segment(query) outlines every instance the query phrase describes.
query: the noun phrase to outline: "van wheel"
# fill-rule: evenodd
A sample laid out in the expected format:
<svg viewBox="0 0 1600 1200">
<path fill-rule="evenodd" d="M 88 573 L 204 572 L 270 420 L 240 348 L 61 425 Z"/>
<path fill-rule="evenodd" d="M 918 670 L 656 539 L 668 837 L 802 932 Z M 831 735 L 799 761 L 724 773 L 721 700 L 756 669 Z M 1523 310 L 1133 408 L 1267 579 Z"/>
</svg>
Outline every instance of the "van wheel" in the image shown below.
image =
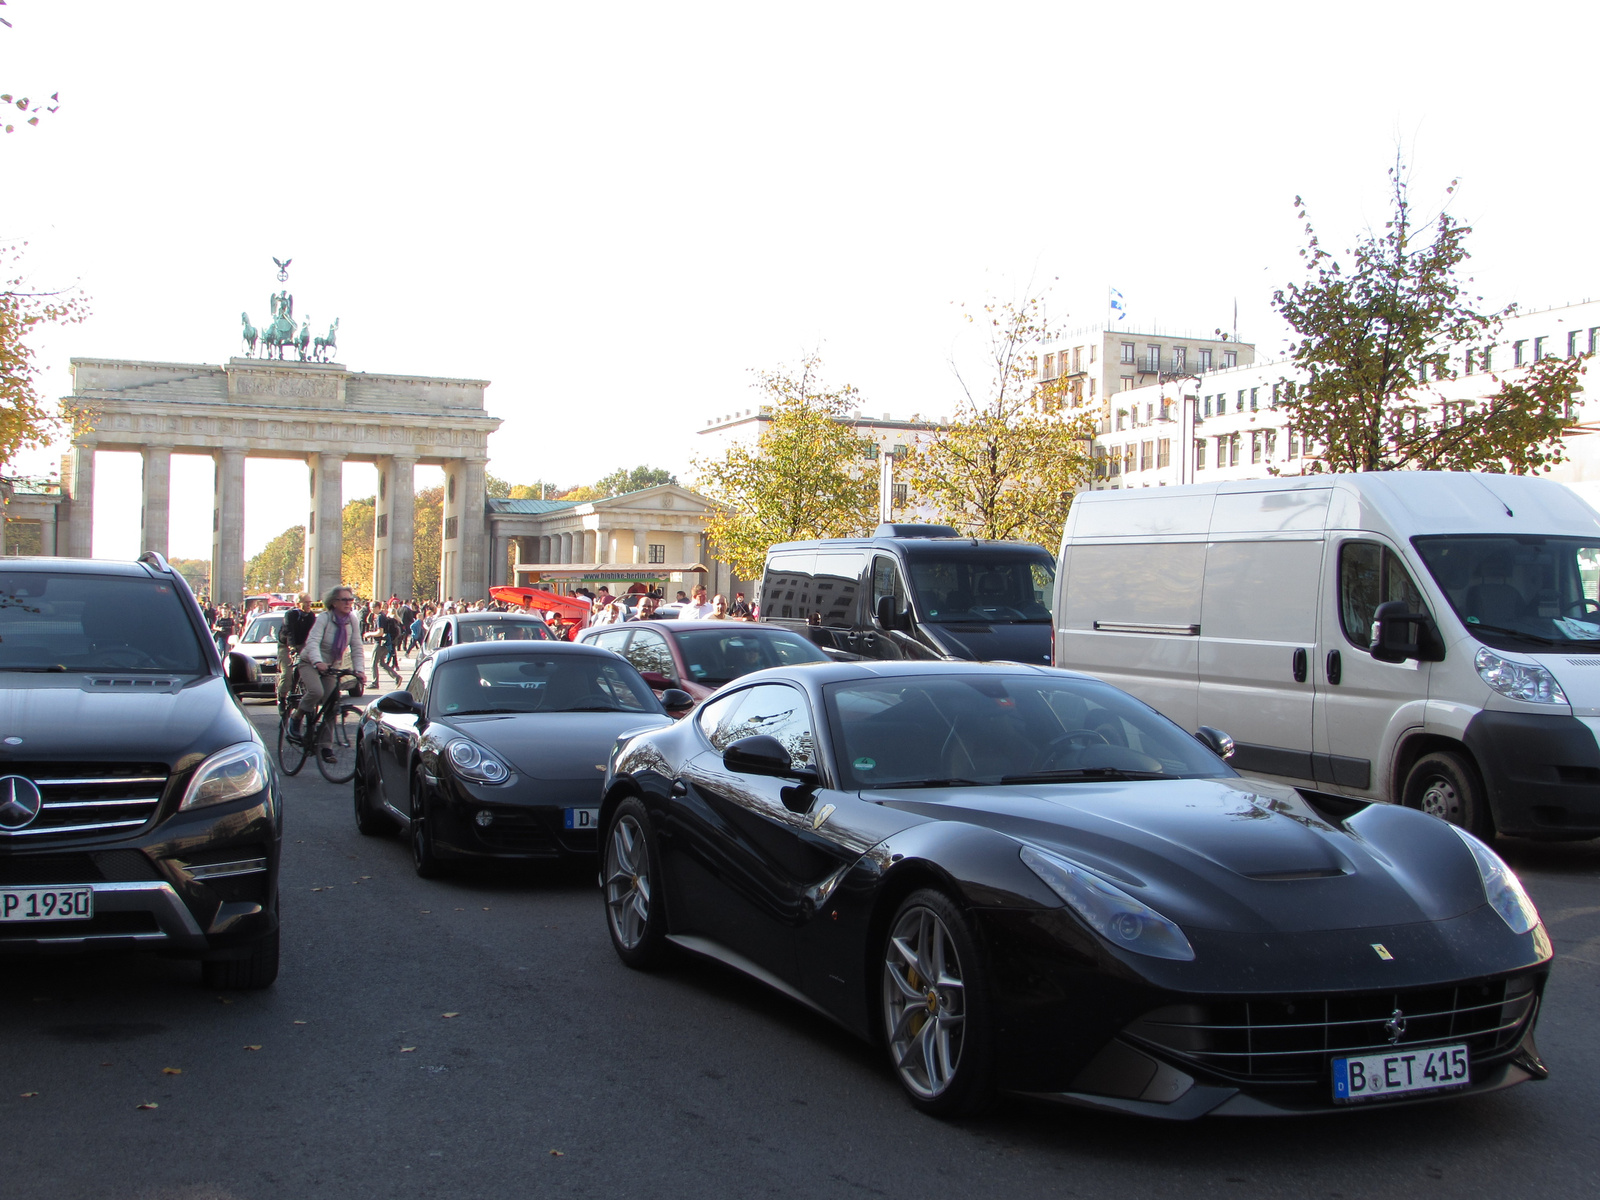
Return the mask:
<svg viewBox="0 0 1600 1200">
<path fill-rule="evenodd" d="M 1424 756 L 1415 763 L 1408 774 L 1403 792 L 1403 804 L 1457 825 L 1481 837 L 1493 837 L 1493 826 L 1477 772 L 1469 760 L 1452 751 L 1438 751 Z"/>
</svg>

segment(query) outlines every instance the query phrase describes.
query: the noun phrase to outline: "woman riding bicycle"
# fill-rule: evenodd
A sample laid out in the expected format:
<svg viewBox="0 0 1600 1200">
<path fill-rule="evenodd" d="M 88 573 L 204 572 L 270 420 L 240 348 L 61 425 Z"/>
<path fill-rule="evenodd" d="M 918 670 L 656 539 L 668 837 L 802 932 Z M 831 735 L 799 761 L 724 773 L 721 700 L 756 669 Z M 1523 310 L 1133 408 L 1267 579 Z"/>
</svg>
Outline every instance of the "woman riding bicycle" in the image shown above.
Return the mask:
<svg viewBox="0 0 1600 1200">
<path fill-rule="evenodd" d="M 347 650 L 358 681 L 364 685 L 366 681 L 362 634 L 352 612 L 355 600 L 353 590 L 339 584 L 325 594 L 323 611 L 317 615 L 301 650 L 297 669 L 303 693 L 298 714 L 300 727 L 312 720 L 339 682 L 335 673 Z M 325 723 L 318 733 L 319 751 L 324 761 L 334 761 L 334 755 L 330 745 L 333 730 Z"/>
</svg>

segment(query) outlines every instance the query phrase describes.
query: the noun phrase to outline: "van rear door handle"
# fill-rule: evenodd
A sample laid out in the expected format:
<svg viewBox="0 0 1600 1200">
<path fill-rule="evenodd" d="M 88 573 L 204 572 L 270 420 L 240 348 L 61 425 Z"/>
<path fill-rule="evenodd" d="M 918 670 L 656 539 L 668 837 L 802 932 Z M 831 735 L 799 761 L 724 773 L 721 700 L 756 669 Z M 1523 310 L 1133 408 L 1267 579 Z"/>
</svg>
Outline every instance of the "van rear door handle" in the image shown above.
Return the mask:
<svg viewBox="0 0 1600 1200">
<path fill-rule="evenodd" d="M 1306 682 L 1308 671 L 1308 656 L 1305 648 L 1298 648 L 1293 651 L 1292 662 L 1293 680 L 1298 683 Z"/>
<path fill-rule="evenodd" d="M 1329 651 L 1326 660 L 1326 677 L 1329 684 L 1337 685 L 1341 682 L 1342 672 L 1342 663 L 1340 652 L 1336 649 Z"/>
</svg>

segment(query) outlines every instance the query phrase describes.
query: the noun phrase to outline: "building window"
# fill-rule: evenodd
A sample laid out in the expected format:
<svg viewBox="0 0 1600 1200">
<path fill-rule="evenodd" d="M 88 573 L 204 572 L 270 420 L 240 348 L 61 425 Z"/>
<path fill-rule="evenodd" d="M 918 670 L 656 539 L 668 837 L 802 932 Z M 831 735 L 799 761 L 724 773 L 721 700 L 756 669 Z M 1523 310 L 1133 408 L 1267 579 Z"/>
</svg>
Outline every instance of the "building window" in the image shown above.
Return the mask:
<svg viewBox="0 0 1600 1200">
<path fill-rule="evenodd" d="M 666 561 L 666 546 L 663 544 L 648 544 L 648 562 L 652 564 L 664 564 Z"/>
<path fill-rule="evenodd" d="M 459 527 L 459 516 L 452 515 L 446 518 L 444 522 L 444 540 L 448 541 L 454 540 L 458 537 Z"/>
<path fill-rule="evenodd" d="M 1492 359 L 1493 347 L 1487 347 L 1481 352 L 1480 363 L 1481 372 L 1488 373 L 1492 371 Z"/>
<path fill-rule="evenodd" d="M 1124 430 L 1126 426 L 1127 411 L 1124 409 L 1118 409 L 1116 416 L 1115 430 L 1120 432 Z"/>
<path fill-rule="evenodd" d="M 1147 350 L 1146 373 L 1159 374 L 1161 359 L 1161 347 L 1157 344 L 1147 344 Z"/>
<path fill-rule="evenodd" d="M 1171 439 L 1160 439 L 1157 444 L 1157 458 L 1156 465 L 1158 469 L 1168 467 L 1170 463 L 1170 455 Z"/>
<path fill-rule="evenodd" d="M 1194 450 L 1195 466 L 1197 471 L 1206 469 L 1206 440 L 1202 438 L 1197 438 L 1194 442 Z"/>
<path fill-rule="evenodd" d="M 1224 352 L 1224 367 L 1230 369 L 1235 368 L 1238 364 L 1238 356 L 1236 351 L 1229 350 Z"/>
<path fill-rule="evenodd" d="M 388 514 L 384 513 L 377 516 L 376 523 L 375 537 L 380 539 L 388 536 Z"/>
<path fill-rule="evenodd" d="M 1152 441 L 1147 440 L 1140 443 L 1139 458 L 1139 471 L 1149 470 L 1153 466 L 1154 448 Z"/>
<path fill-rule="evenodd" d="M 1513 343 L 1514 359 L 1514 366 L 1519 366 L 1523 365 L 1525 340 L 1518 340 Z"/>
<path fill-rule="evenodd" d="M 1130 342 L 1122 342 L 1120 362 L 1126 364 L 1132 364 L 1135 359 L 1135 344 Z"/>
<path fill-rule="evenodd" d="M 1097 361 L 1097 356 L 1098 344 L 1091 344 L 1089 348 L 1089 360 L 1092 365 Z"/>
<path fill-rule="evenodd" d="M 1125 465 L 1125 472 L 1130 474 L 1134 472 L 1136 468 L 1136 458 L 1135 460 L 1136 448 L 1135 443 L 1130 442 L 1125 445 L 1124 455 Z"/>
<path fill-rule="evenodd" d="M 1230 466 L 1239 466 L 1241 446 L 1241 434 L 1235 433 L 1230 436 Z"/>
<path fill-rule="evenodd" d="M 1539 336 L 1534 339 L 1534 362 L 1541 361 L 1544 357 L 1544 344 L 1548 338 L 1544 336 Z"/>
<path fill-rule="evenodd" d="M 316 534 L 316 514 L 314 510 L 309 514 L 308 527 L 308 534 Z M 218 528 L 218 523 L 215 517 L 215 509 L 214 511 L 214 530 Z"/>
<path fill-rule="evenodd" d="M 892 504 L 896 506 L 905 506 L 908 502 L 908 484 L 892 484 Z"/>
<path fill-rule="evenodd" d="M 1243 412 L 1245 407 L 1246 389 L 1239 389 L 1237 393 L 1236 408 L 1236 412 Z"/>
<path fill-rule="evenodd" d="M 1073 349 L 1072 369 L 1075 374 L 1082 372 L 1082 356 L 1083 350 L 1081 346 Z"/>
<path fill-rule="evenodd" d="M 1574 330 L 1568 333 L 1567 342 L 1567 357 L 1574 357 L 1578 355 L 1577 345 L 1577 341 L 1580 331 Z"/>
<path fill-rule="evenodd" d="M 1055 373 L 1055 355 L 1053 353 L 1044 355 L 1044 377 L 1047 379 L 1053 378 Z"/>
<path fill-rule="evenodd" d="M 896 461 L 904 460 L 908 453 L 908 447 L 904 444 L 896 444 L 892 447 L 891 454 Z"/>
<path fill-rule="evenodd" d="M 1251 436 L 1251 464 L 1260 464 L 1262 455 L 1262 441 L 1260 431 L 1252 431 Z"/>
<path fill-rule="evenodd" d="M 1259 388 L 1253 386 L 1250 390 L 1250 402 L 1249 407 L 1252 412 L 1258 411 L 1258 396 Z"/>
<path fill-rule="evenodd" d="M 1186 347 L 1174 347 L 1172 353 L 1173 371 L 1178 372 L 1186 371 Z"/>
<path fill-rule="evenodd" d="M 1121 381 L 1121 391 L 1131 390 L 1134 385 L 1134 377 L 1130 375 L 1124 375 L 1120 377 Z"/>
<path fill-rule="evenodd" d="M 1266 461 L 1271 462 L 1274 458 L 1276 446 L 1276 429 L 1266 429 L 1264 433 L 1265 455 Z"/>
<path fill-rule="evenodd" d="M 1280 400 L 1280 384 L 1274 383 L 1272 386 L 1272 394 L 1270 403 L 1271 407 L 1276 408 Z"/>
<path fill-rule="evenodd" d="M 1199 370 L 1203 373 L 1212 371 L 1213 353 L 1210 349 L 1201 349 L 1199 352 Z"/>
<path fill-rule="evenodd" d="M 1096 394 L 1096 387 L 1097 381 L 1090 377 L 1088 388 L 1088 395 L 1091 400 L 1095 398 Z"/>
<path fill-rule="evenodd" d="M 1287 431 L 1287 459 L 1292 460 L 1298 456 L 1297 436 L 1294 430 L 1291 426 Z"/>
<path fill-rule="evenodd" d="M 1037 377 L 1039 362 L 1037 356 L 1030 356 L 1029 360 L 1028 377 Z"/>
</svg>

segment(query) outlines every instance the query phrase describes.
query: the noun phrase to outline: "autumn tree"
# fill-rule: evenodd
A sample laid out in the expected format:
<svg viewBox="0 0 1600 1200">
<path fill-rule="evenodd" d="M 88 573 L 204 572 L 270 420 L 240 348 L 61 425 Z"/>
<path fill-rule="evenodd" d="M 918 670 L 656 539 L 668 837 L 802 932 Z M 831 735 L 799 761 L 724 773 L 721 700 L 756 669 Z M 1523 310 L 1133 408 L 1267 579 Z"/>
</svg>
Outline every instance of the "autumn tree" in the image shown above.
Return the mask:
<svg viewBox="0 0 1600 1200">
<path fill-rule="evenodd" d="M 246 563 L 244 579 L 246 593 L 298 592 L 303 589 L 305 557 L 305 525 L 292 526 L 278 535 Z"/>
<path fill-rule="evenodd" d="M 739 577 L 752 580 L 761 576 L 767 548 L 776 542 L 827 537 L 861 536 L 870 531 L 877 518 L 877 474 L 865 456 L 869 444 L 859 436 L 849 418 L 860 402 L 857 390 L 849 385 L 830 390 L 819 378 L 820 358 L 811 354 L 797 372 L 756 372 L 756 389 L 762 393 L 762 414 L 769 414 L 754 445 L 735 444 L 720 458 L 694 461 L 697 489 L 721 505 L 705 528 L 714 554 L 728 562 Z"/>
<path fill-rule="evenodd" d="M 966 312 L 967 321 L 987 331 L 983 380 L 973 384 L 956 368 L 961 393 L 952 422 L 909 459 L 902 473 L 915 500 L 933 509 L 941 520 L 972 536 L 995 540 L 1020 539 L 1054 547 L 1059 541 L 1072 498 L 1091 473 L 1092 419 L 1063 412 L 1064 381 L 1039 382 L 1033 375 L 1031 349 L 1051 335 L 1040 298 L 1030 298 L 1018 303 L 990 301 L 978 313 Z"/>
<path fill-rule="evenodd" d="M 376 496 L 347 501 L 343 509 L 341 555 L 341 579 L 359 595 L 367 596 L 371 594 L 374 568 L 374 530 L 376 511 Z"/>
<path fill-rule="evenodd" d="M 414 548 L 413 595 L 423 601 L 439 597 L 444 493 L 443 485 L 417 491 L 414 497 L 414 521 L 413 544 Z"/>
<path fill-rule="evenodd" d="M 601 499 L 663 485 L 678 483 L 677 477 L 665 469 L 641 465 L 631 469 L 619 468 L 592 484 L 579 486 L 560 493 L 560 498 L 566 500 L 587 501 Z"/>
<path fill-rule="evenodd" d="M 1324 248 L 1310 221 L 1305 223 L 1304 279 L 1274 292 L 1274 306 L 1297 335 L 1288 350 L 1297 377 L 1280 404 L 1290 425 L 1317 448 L 1310 469 L 1336 472 L 1423 469 L 1525 473 L 1548 470 L 1564 458 L 1563 440 L 1584 357 L 1542 359 L 1510 378 L 1488 374 L 1497 391 L 1474 400 L 1450 399 L 1437 385 L 1457 379 L 1470 354 L 1487 369 L 1487 356 L 1515 305 L 1496 311 L 1479 310 L 1483 297 L 1470 295 L 1460 274 L 1469 256 L 1464 242 L 1471 229 L 1443 210 L 1428 218 L 1418 217 L 1409 198 L 1405 164 L 1398 158 L 1389 173 L 1390 212 L 1381 232 L 1369 231 L 1341 261 Z M 1305 204 L 1295 197 L 1299 219 L 1306 220 Z"/>
<path fill-rule="evenodd" d="M 39 325 L 80 323 L 88 314 L 82 298 L 71 291 L 42 291 L 28 286 L 21 268 L 24 243 L 0 251 L 0 257 L 5 257 L 4 284 L 0 286 L 0 467 L 6 466 L 21 451 L 43 447 L 56 440 L 66 430 L 54 404 L 48 403 L 39 392 L 39 368 L 29 336 Z"/>
</svg>

